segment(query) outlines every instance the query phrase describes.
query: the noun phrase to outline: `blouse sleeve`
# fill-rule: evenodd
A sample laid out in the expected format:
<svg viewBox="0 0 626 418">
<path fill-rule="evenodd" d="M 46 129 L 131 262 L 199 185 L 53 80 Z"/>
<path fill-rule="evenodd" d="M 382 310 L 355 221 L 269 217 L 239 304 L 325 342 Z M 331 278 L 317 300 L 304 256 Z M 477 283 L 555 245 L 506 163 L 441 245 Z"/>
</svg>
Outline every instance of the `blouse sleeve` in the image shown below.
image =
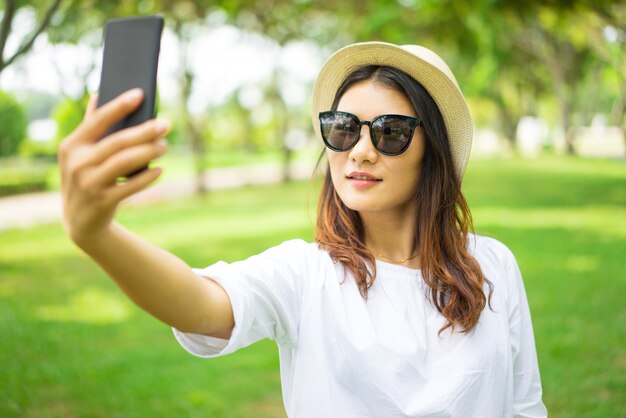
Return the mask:
<svg viewBox="0 0 626 418">
<path fill-rule="evenodd" d="M 291 240 L 242 261 L 228 263 L 221 261 L 204 269 L 193 269 L 199 276 L 215 280 L 224 288 L 229 297 L 232 306 L 235 324 L 231 337 L 227 340 L 173 330 L 175 337 L 188 352 L 199 357 L 214 357 L 228 354 L 265 338 L 273 339 L 282 344 L 293 345 L 297 339 L 299 312 L 303 292 L 309 273 L 314 266 L 310 258 L 310 245 L 301 240 Z"/>
<path fill-rule="evenodd" d="M 530 311 L 521 273 L 515 258 L 507 247 L 506 267 L 509 284 L 509 325 L 512 348 L 513 370 L 513 414 L 514 418 L 534 418 L 547 417 L 547 411 L 542 399 L 542 389 L 539 370 Z"/>
</svg>

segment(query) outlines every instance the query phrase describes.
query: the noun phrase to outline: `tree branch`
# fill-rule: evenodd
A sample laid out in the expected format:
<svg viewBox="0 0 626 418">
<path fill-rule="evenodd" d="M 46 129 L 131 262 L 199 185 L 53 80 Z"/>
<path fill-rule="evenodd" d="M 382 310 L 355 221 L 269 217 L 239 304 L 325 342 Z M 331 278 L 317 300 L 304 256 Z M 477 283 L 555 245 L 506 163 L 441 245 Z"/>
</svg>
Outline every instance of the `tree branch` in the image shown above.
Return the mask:
<svg viewBox="0 0 626 418">
<path fill-rule="evenodd" d="M 55 0 L 55 2 L 51 5 L 43 19 L 29 40 L 22 44 L 18 50 L 4 63 L 4 67 L 9 65 L 19 56 L 23 54 L 29 50 L 32 46 L 37 38 L 46 28 L 49 24 L 54 14 L 60 5 L 62 0 Z M 0 69 L 1 72 L 1 66 Z"/>
<path fill-rule="evenodd" d="M 0 29 L 0 72 L 3 68 L 5 66 L 4 61 L 4 50 L 12 24 L 13 19 L 15 10 L 15 0 L 7 0 L 3 15 L 2 22 Z"/>
</svg>

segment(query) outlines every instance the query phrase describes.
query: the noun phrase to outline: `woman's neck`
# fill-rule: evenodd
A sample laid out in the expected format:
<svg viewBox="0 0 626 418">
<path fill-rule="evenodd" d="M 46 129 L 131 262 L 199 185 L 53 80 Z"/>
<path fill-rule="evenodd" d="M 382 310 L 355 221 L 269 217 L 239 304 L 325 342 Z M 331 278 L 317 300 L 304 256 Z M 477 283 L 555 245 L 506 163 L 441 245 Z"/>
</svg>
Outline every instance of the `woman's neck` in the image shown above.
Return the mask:
<svg viewBox="0 0 626 418">
<path fill-rule="evenodd" d="M 413 268 L 420 268 L 419 256 L 417 258 L 417 248 L 414 248 L 414 240 L 416 224 L 414 216 L 402 216 L 368 212 L 361 212 L 360 214 L 365 233 L 365 244 L 369 250 L 373 253 L 376 258 L 382 261 L 398 264 Z"/>
</svg>

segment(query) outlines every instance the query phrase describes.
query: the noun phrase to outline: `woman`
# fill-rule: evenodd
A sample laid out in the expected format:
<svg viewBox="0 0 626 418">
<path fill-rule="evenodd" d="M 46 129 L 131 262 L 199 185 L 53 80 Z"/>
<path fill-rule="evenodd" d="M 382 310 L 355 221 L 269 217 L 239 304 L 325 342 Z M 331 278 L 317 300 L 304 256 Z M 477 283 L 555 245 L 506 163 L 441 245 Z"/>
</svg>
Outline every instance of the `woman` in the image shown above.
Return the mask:
<svg viewBox="0 0 626 418">
<path fill-rule="evenodd" d="M 176 257 L 142 240 L 113 221 L 115 208 L 122 199 L 149 185 L 161 172 L 153 168 L 120 184 L 115 179 L 163 154 L 166 147 L 160 138 L 168 128 L 163 122 L 151 121 L 95 142 L 112 123 L 136 108 L 142 96 L 133 90 L 95 111 L 92 104 L 83 123 L 60 147 L 66 231 L 75 242 L 104 269 L 137 304 L 172 327 L 179 342 L 196 356 L 211 357 L 228 354 L 263 338 L 275 339 L 279 348 L 284 405 L 290 417 L 546 417 L 530 317 L 522 280 L 513 254 L 499 241 L 470 234 L 471 216 L 460 189 L 472 139 L 472 121 L 464 98 L 448 66 L 433 51 L 420 47 L 371 42 L 348 46 L 335 53 L 324 65 L 314 86 L 313 111 L 314 125 L 325 144 L 329 167 L 321 194 L 315 243 L 292 240 L 238 263 L 219 262 L 204 269 L 192 269 Z"/>
</svg>

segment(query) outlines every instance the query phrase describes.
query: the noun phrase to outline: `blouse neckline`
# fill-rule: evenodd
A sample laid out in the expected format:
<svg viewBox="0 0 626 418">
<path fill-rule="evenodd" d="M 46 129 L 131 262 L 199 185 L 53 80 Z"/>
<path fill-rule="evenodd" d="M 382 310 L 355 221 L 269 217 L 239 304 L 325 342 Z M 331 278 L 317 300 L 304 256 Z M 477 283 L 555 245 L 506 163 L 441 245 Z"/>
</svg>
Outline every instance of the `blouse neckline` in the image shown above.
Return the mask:
<svg viewBox="0 0 626 418">
<path fill-rule="evenodd" d="M 376 264 L 377 270 L 382 271 L 387 271 L 387 272 L 400 274 L 413 277 L 421 274 L 421 269 L 417 268 L 412 268 L 405 266 L 391 263 L 383 261 L 376 259 Z"/>
</svg>

